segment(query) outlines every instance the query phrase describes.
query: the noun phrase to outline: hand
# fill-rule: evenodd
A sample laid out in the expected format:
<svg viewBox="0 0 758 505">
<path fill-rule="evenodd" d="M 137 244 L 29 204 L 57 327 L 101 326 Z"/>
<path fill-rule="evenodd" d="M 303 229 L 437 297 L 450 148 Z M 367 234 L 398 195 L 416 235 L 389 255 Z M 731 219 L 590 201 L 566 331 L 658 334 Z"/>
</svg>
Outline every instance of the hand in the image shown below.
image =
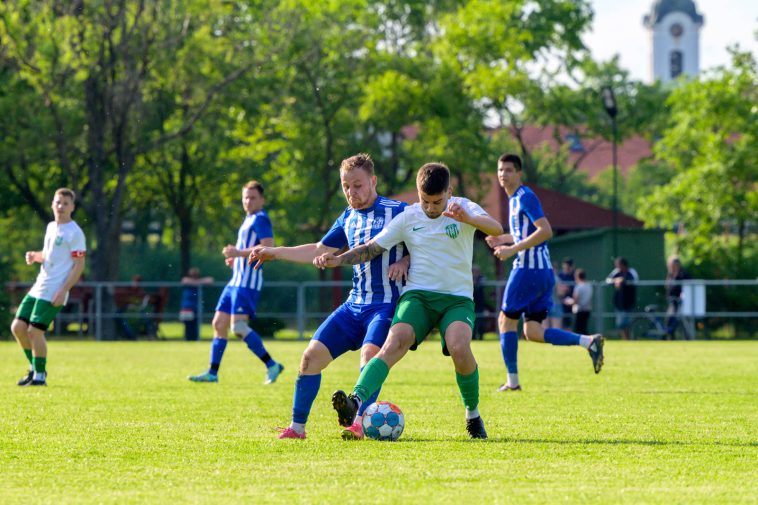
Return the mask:
<svg viewBox="0 0 758 505">
<path fill-rule="evenodd" d="M 255 262 L 254 269 L 258 269 L 267 261 L 275 259 L 275 256 L 273 252 L 273 248 L 268 247 L 259 245 L 254 247 L 250 254 L 248 258 L 248 264 L 252 264 Z"/>
<path fill-rule="evenodd" d="M 233 258 L 239 256 L 239 251 L 236 247 L 229 244 L 222 249 L 222 254 L 227 258 Z"/>
<path fill-rule="evenodd" d="M 498 246 L 508 244 L 512 244 L 513 242 L 512 236 L 509 234 L 502 234 L 504 235 L 493 236 L 489 236 L 485 237 L 485 241 L 489 247 L 494 248 Z"/>
<path fill-rule="evenodd" d="M 457 203 L 451 202 L 448 206 L 447 210 L 443 212 L 443 216 L 449 217 L 455 220 L 463 223 L 467 223 L 470 217 L 468 213 L 464 207 Z"/>
<path fill-rule="evenodd" d="M 388 271 L 388 278 L 391 280 L 396 282 L 407 281 L 408 277 L 409 266 L 409 262 L 401 260 L 389 266 Z"/>
<path fill-rule="evenodd" d="M 617 288 L 621 288 L 624 283 L 624 278 L 620 277 L 613 279 L 614 285 Z"/>
<path fill-rule="evenodd" d="M 55 307 L 59 307 L 63 305 L 67 295 L 68 291 L 63 289 L 59 289 L 54 295 L 51 301 L 51 305 Z"/>
<path fill-rule="evenodd" d="M 333 268 L 339 266 L 341 263 L 338 257 L 331 253 L 325 253 L 313 259 L 313 265 L 318 268 L 322 269 L 329 268 Z"/>
<path fill-rule="evenodd" d="M 225 263 L 228 267 L 232 268 L 234 263 L 234 258 L 232 257 L 229 257 L 225 258 Z"/>
<path fill-rule="evenodd" d="M 25 260 L 27 265 L 31 265 L 37 261 L 41 262 L 38 258 L 38 252 L 36 251 L 27 251 L 25 254 Z"/>
<path fill-rule="evenodd" d="M 518 252 L 514 246 L 500 245 L 502 246 L 495 247 L 493 253 L 494 256 L 501 260 L 506 260 L 514 255 Z"/>
</svg>

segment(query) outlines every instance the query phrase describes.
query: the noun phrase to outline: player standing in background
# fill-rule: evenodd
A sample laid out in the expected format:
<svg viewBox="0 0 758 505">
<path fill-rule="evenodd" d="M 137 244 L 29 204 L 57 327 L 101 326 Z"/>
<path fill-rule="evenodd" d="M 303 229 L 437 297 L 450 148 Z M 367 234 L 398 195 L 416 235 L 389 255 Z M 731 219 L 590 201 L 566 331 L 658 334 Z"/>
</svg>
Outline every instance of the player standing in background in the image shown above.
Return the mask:
<svg viewBox="0 0 758 505">
<path fill-rule="evenodd" d="M 30 265 L 36 262 L 42 264 L 36 282 L 21 302 L 11 326 L 11 331 L 23 350 L 30 364 L 30 369 L 26 376 L 18 381 L 18 386 L 46 386 L 47 343 L 45 337 L 45 331 L 68 300 L 69 291 L 79 279 L 84 269 L 86 250 L 85 236 L 81 229 L 71 217 L 75 207 L 75 193 L 67 188 L 61 188 L 55 191 L 52 207 L 55 220 L 47 225 L 43 251 L 27 251 L 25 255 L 26 264 Z"/>
<path fill-rule="evenodd" d="M 386 338 L 399 294 L 398 281 L 407 275 L 408 260 L 404 258 L 404 246 L 400 244 L 371 260 L 353 266 L 353 286 L 347 300 L 320 325 L 302 356 L 299 372 L 295 385 L 291 425 L 282 429 L 279 438 L 305 439 L 305 426 L 311 409 L 320 388 L 321 372 L 336 358 L 348 351 L 361 349 L 361 369 L 379 350 Z M 283 260 L 309 264 L 318 256 L 363 244 L 378 234 L 406 207 L 405 203 L 388 199 L 377 194 L 373 163 L 368 154 L 358 154 L 342 161 L 340 168 L 340 180 L 348 205 L 319 243 L 306 244 L 294 247 L 255 247 L 250 256 L 250 262 L 257 261 L 256 268 L 266 260 Z M 361 424 L 362 408 L 353 424 L 342 432 L 343 439 L 360 439 L 364 437 Z M 375 401 L 379 393 L 378 389 L 365 404 L 365 408 Z"/>
<path fill-rule="evenodd" d="M 486 241 L 501 261 L 516 255 L 503 296 L 501 311 L 498 319 L 502 352 L 507 371 L 507 382 L 497 390 L 503 392 L 520 390 L 517 362 L 518 342 L 517 327 L 522 314 L 525 318 L 524 333 L 527 340 L 565 346 L 582 346 L 589 351 L 595 373 L 599 373 L 602 367 L 604 339 L 601 335 L 581 335 L 556 328 L 543 329 L 541 324 L 551 307 L 555 278 L 546 241 L 552 237 L 552 230 L 536 195 L 521 182 L 522 172 L 521 158 L 513 154 L 504 154 L 499 158 L 497 171 L 499 182 L 509 197 L 509 220 L 510 234 L 486 237 Z"/>
<path fill-rule="evenodd" d="M 273 246 L 273 234 L 271 222 L 263 207 L 265 202 L 263 185 L 256 181 L 249 181 L 242 189 L 242 205 L 247 215 L 239 229 L 236 246 L 226 245 L 222 251 L 227 265 L 232 267 L 233 271 L 232 277 L 224 289 L 218 301 L 213 321 L 214 337 L 211 345 L 209 369 L 203 373 L 188 377 L 192 382 L 218 382 L 218 372 L 227 343 L 228 330 L 230 326 L 235 334 L 244 340 L 249 349 L 264 363 L 267 369 L 265 384 L 274 383 L 284 368 L 280 363 L 275 362 L 266 350 L 260 337 L 248 324 L 250 318 L 254 317 L 263 282 L 263 270 L 253 268 L 247 261 L 247 257 L 256 245 Z"/>
<path fill-rule="evenodd" d="M 427 163 L 419 169 L 416 181 L 420 202 L 409 207 L 373 239 L 338 256 L 326 254 L 315 259 L 314 264 L 319 267 L 332 267 L 369 261 L 399 243 L 404 242 L 412 257 L 407 285 L 398 303 L 387 340 L 377 355 L 365 366 L 350 396 L 340 390 L 333 393 L 332 402 L 342 426 L 349 426 L 360 408 L 385 381 L 391 368 L 410 350 L 414 350 L 434 327 L 439 327 L 443 354 L 451 356 L 455 367 L 456 379 L 466 411 L 466 426 L 469 437 L 483 439 L 487 436 L 479 410 L 479 377 L 477 363 L 470 348 L 475 318 L 472 270 L 474 232 L 478 229 L 488 235 L 502 234 L 502 226 L 478 205 L 465 198 L 451 196 L 449 168 L 440 163 Z"/>
</svg>

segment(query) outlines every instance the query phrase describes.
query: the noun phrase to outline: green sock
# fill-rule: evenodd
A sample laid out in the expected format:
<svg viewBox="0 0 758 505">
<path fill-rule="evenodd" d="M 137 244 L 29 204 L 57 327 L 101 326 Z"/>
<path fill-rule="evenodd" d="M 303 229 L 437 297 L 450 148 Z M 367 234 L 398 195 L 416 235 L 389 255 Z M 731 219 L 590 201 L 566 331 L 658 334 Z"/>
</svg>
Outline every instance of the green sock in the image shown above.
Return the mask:
<svg viewBox="0 0 758 505">
<path fill-rule="evenodd" d="M 478 407 L 479 399 L 479 377 L 478 366 L 472 373 L 466 376 L 461 375 L 456 372 L 456 379 L 461 395 L 464 404 L 467 409 L 472 411 Z"/>
<path fill-rule="evenodd" d="M 33 357 L 33 368 L 35 373 L 46 373 L 46 357 Z"/>
<path fill-rule="evenodd" d="M 30 364 L 31 366 L 33 361 L 32 355 L 32 353 L 31 349 L 23 349 L 23 351 L 26 357 Z"/>
<path fill-rule="evenodd" d="M 384 361 L 378 358 L 372 358 L 363 369 L 355 386 L 353 393 L 359 397 L 364 402 L 376 391 L 380 388 L 387 377 L 389 372 L 389 367 Z"/>
</svg>

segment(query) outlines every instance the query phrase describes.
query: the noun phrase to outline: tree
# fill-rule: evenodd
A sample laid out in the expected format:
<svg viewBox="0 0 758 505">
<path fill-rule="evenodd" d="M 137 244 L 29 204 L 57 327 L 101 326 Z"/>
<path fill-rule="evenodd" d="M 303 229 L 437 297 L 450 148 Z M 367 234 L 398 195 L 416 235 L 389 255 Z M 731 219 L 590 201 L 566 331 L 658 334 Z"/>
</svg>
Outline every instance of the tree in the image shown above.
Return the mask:
<svg viewBox="0 0 758 505">
<path fill-rule="evenodd" d="M 707 261 L 720 264 L 722 276 L 756 275 L 755 261 L 745 261 L 747 245 L 756 243 L 756 217 L 758 213 L 758 192 L 756 188 L 758 173 L 758 75 L 755 56 L 732 48 L 732 60 L 730 68 L 720 68 L 695 81 L 683 82 L 673 91 L 668 101 L 670 120 L 661 140 L 655 145 L 655 155 L 661 162 L 669 165 L 675 174 L 668 184 L 657 187 L 642 202 L 641 214 L 648 226 L 661 227 L 679 231 L 672 236 L 675 246 L 688 261 L 697 264 Z"/>
</svg>

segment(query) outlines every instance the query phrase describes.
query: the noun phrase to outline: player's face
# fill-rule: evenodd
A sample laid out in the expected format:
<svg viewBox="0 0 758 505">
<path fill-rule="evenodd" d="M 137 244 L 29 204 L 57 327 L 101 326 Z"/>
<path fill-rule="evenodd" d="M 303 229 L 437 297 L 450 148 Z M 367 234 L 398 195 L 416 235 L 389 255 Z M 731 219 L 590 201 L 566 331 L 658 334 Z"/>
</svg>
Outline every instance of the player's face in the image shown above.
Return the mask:
<svg viewBox="0 0 758 505">
<path fill-rule="evenodd" d="M 346 198 L 348 205 L 354 209 L 365 209 L 372 206 L 377 196 L 376 189 L 376 176 L 369 175 L 364 169 L 357 168 L 340 174 L 342 190 Z"/>
<path fill-rule="evenodd" d="M 57 222 L 70 220 L 73 211 L 75 207 L 73 200 L 69 197 L 61 194 L 55 194 L 51 207 Z"/>
<path fill-rule="evenodd" d="M 259 212 L 263 208 L 264 202 L 264 198 L 257 189 L 245 188 L 242 192 L 242 204 L 244 209 L 247 214 L 253 214 Z"/>
<path fill-rule="evenodd" d="M 517 188 L 521 181 L 521 171 L 517 170 L 515 166 L 512 162 L 498 162 L 497 173 L 499 183 L 504 189 L 511 188 Z"/>
<path fill-rule="evenodd" d="M 420 190 L 418 191 L 420 204 L 423 211 L 430 219 L 436 219 L 447 209 L 448 201 L 451 195 L 451 188 L 448 188 L 448 190 L 440 194 L 432 195 L 427 194 Z"/>
</svg>

